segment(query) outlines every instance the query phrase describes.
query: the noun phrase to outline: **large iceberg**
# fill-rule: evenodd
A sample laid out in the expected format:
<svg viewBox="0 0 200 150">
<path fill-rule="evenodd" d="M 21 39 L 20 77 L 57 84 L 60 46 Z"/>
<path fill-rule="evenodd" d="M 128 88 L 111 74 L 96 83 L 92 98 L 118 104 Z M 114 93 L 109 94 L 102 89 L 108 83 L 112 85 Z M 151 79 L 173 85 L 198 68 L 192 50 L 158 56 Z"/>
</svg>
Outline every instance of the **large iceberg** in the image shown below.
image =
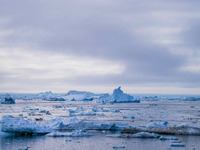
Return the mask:
<svg viewBox="0 0 200 150">
<path fill-rule="evenodd" d="M 92 101 L 94 98 L 100 96 L 97 94 L 93 94 L 95 93 L 84 91 L 80 91 L 72 90 L 68 92 L 64 97 L 65 99 L 75 101 Z"/>
<path fill-rule="evenodd" d="M 140 100 L 134 99 L 134 97 L 128 94 L 124 93 L 121 89 L 121 87 L 116 88 L 118 89 L 114 89 L 113 93 L 114 94 L 110 95 L 107 94 L 100 97 L 99 100 L 101 103 L 108 103 L 106 102 L 113 103 L 140 103 Z"/>
<path fill-rule="evenodd" d="M 50 91 L 48 92 L 42 92 L 36 95 L 35 98 L 36 99 L 41 99 L 49 101 L 65 101 L 64 97 L 63 99 L 62 96 L 58 95 L 59 94 L 54 94 L 54 93 Z"/>
<path fill-rule="evenodd" d="M 22 135 L 40 135 L 50 133 L 52 131 L 51 128 L 45 125 L 39 124 L 35 122 L 31 122 L 27 120 L 19 118 L 15 118 L 12 116 L 3 116 L 1 122 L 1 131 L 6 132 Z"/>
<path fill-rule="evenodd" d="M 15 100 L 16 99 L 12 98 L 8 93 L 1 101 L 0 103 L 3 104 L 15 104 Z"/>
<path fill-rule="evenodd" d="M 132 127 L 126 124 L 114 123 L 108 123 L 96 121 L 86 121 L 78 120 L 77 118 L 71 117 L 69 118 L 58 118 L 54 119 L 47 123 L 48 126 L 52 127 L 52 129 L 57 130 L 120 130 L 126 128 L 130 128 Z"/>
</svg>

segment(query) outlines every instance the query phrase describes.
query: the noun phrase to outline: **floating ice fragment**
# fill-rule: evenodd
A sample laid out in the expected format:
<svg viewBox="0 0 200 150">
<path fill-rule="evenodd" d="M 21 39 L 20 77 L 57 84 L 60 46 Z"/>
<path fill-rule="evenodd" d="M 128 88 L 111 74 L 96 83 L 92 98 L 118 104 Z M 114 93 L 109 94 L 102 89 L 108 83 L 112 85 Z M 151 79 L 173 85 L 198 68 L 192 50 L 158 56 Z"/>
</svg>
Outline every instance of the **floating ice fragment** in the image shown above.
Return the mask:
<svg viewBox="0 0 200 150">
<path fill-rule="evenodd" d="M 112 149 L 124 148 L 125 148 L 125 146 L 117 145 L 116 145 L 112 147 L 114 148 Z"/>
<path fill-rule="evenodd" d="M 144 132 L 140 132 L 135 134 L 134 133 L 133 137 L 138 138 L 157 138 L 161 136 L 155 133 Z"/>
<path fill-rule="evenodd" d="M 158 139 L 161 140 L 178 140 L 178 138 L 174 137 L 168 137 L 162 136 Z"/>
<path fill-rule="evenodd" d="M 181 143 L 173 143 L 169 145 L 172 147 L 185 147 L 185 144 Z"/>
<path fill-rule="evenodd" d="M 109 134 L 111 135 L 106 135 L 106 137 L 117 138 L 121 138 L 123 136 L 119 134 Z"/>
<path fill-rule="evenodd" d="M 168 123 L 167 121 L 164 121 L 160 122 L 155 122 L 145 125 L 146 128 L 152 128 L 161 127 L 165 127 L 169 124 Z"/>
<path fill-rule="evenodd" d="M 88 132 L 84 132 L 77 130 L 76 130 L 72 132 L 64 132 L 54 131 L 48 134 L 47 135 L 47 136 L 58 137 L 80 137 L 89 136 L 93 136 L 93 134 Z"/>
</svg>

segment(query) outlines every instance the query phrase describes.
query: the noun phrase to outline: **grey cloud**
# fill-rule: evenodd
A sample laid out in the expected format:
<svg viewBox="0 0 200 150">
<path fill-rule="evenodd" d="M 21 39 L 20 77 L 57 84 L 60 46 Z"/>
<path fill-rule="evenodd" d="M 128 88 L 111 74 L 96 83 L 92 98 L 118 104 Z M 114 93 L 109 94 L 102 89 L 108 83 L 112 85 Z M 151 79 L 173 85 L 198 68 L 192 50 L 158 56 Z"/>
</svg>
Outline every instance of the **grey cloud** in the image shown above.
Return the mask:
<svg viewBox="0 0 200 150">
<path fill-rule="evenodd" d="M 80 1 L 66 1 L 62 0 L 54 2 L 44 1 L 30 1 L 22 0 L 14 2 L 8 1 L 3 1 L 0 10 L 0 16 L 11 19 L 11 21 L 0 26 L 0 30 L 13 30 L 13 33 L 2 39 L 1 47 L 21 47 L 27 49 L 50 52 L 52 53 L 71 54 L 84 57 L 89 57 L 108 60 L 122 64 L 126 66 L 125 72 L 120 75 L 92 76 L 77 76 L 72 79 L 62 79 L 54 82 L 82 84 L 127 84 L 154 83 L 173 84 L 177 83 L 183 86 L 197 85 L 199 82 L 198 74 L 190 73 L 186 73 L 179 70 L 180 66 L 187 64 L 185 56 L 173 54 L 169 50 L 171 46 L 152 42 L 134 31 L 141 27 L 156 26 L 175 26 L 178 22 L 169 21 L 162 18 L 163 22 L 150 14 L 161 11 L 172 13 L 177 13 L 198 11 L 197 7 L 198 1 L 194 1 L 188 4 L 188 1 L 169 1 L 165 3 L 156 0 L 149 3 L 145 0 L 141 1 L 127 1 L 126 3 L 121 1 L 105 1 L 99 2 L 84 1 L 84 3 Z M 199 46 L 199 33 L 198 24 L 188 24 L 189 29 L 187 32 L 184 40 L 188 42 L 188 47 L 192 47 Z M 184 23 L 185 21 L 182 17 L 180 22 Z"/>
</svg>

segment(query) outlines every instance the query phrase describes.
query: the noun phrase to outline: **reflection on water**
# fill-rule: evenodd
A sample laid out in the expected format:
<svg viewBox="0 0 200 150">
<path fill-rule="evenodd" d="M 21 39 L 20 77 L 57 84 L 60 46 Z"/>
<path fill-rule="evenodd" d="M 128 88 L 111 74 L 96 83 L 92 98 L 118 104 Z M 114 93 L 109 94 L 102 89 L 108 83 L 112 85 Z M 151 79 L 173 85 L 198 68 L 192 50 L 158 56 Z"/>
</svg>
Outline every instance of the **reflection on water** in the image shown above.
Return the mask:
<svg viewBox="0 0 200 150">
<path fill-rule="evenodd" d="M 121 145 L 125 146 L 124 150 L 147 150 L 176 149 L 191 150 L 195 148 L 197 150 L 200 146 L 200 136 L 175 136 L 178 137 L 184 144 L 185 142 L 186 147 L 175 148 L 171 148 L 170 145 L 170 141 L 161 141 L 157 139 L 149 139 L 127 138 L 110 138 L 105 136 L 108 134 L 113 134 L 111 133 L 94 133 L 94 136 L 90 137 L 53 137 L 41 136 L 19 137 L 2 137 L 0 138 L 1 150 L 19 150 L 17 149 L 22 148 L 31 147 L 28 149 L 33 150 L 95 150 L 93 149 L 100 150 L 112 150 L 114 145 Z M 71 139 L 71 141 L 66 141 L 66 139 Z"/>
</svg>

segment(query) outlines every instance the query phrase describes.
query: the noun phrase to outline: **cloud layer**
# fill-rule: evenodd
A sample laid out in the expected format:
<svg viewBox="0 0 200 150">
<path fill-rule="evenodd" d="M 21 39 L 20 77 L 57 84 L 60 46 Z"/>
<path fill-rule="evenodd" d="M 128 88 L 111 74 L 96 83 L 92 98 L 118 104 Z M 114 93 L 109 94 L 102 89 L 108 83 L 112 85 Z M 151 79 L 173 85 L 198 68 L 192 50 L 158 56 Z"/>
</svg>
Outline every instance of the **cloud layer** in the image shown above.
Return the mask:
<svg viewBox="0 0 200 150">
<path fill-rule="evenodd" d="M 54 90 L 57 92 L 63 92 L 72 88 L 79 88 L 102 92 L 109 91 L 111 87 L 122 85 L 128 88 L 129 92 L 135 93 L 136 87 L 140 88 L 143 93 L 149 93 L 148 90 L 158 94 L 161 88 L 165 89 L 165 93 L 174 93 L 174 88 L 179 94 L 181 89 L 190 89 L 186 94 L 198 94 L 200 87 L 200 43 L 200 35 L 199 30 L 200 18 L 199 1 L 195 1 L 189 2 L 185 0 L 181 1 L 171 0 L 164 2 L 158 0 L 154 0 L 149 3 L 145 0 L 118 1 L 110 0 L 81 1 L 79 0 L 60 0 L 56 1 L 38 0 L 33 1 L 21 0 L 17 1 L 3 0 L 0 7 L 0 79 L 1 83 L 0 88 L 1 92 L 27 92 L 43 90 Z"/>
</svg>

